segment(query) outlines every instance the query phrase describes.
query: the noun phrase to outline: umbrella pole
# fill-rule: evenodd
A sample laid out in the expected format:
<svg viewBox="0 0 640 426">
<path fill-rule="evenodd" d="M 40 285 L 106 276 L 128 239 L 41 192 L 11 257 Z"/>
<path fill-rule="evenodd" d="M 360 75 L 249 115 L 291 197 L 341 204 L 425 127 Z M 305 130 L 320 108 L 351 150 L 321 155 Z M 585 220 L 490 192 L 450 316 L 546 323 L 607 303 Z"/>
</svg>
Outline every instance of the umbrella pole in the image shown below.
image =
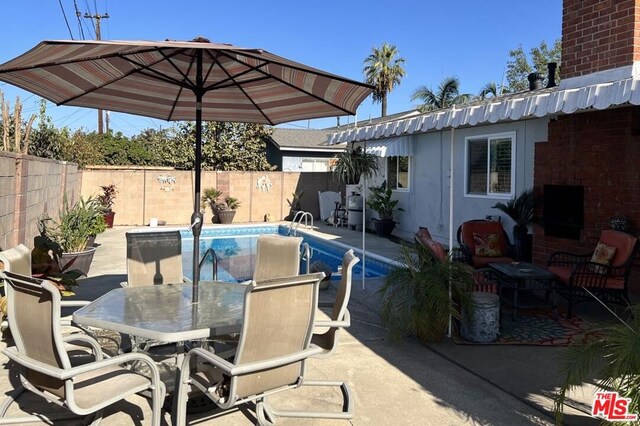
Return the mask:
<svg viewBox="0 0 640 426">
<path fill-rule="evenodd" d="M 194 201 L 194 210 L 191 219 L 191 223 L 194 242 L 193 245 L 193 282 L 192 303 L 198 303 L 198 286 L 200 277 L 199 262 L 199 243 L 203 219 L 203 215 L 200 209 L 201 187 L 202 128 L 202 99 L 204 91 L 202 77 L 202 50 L 197 50 L 196 79 L 196 84 L 197 88 L 194 90 L 196 98 L 195 158 Z"/>
</svg>

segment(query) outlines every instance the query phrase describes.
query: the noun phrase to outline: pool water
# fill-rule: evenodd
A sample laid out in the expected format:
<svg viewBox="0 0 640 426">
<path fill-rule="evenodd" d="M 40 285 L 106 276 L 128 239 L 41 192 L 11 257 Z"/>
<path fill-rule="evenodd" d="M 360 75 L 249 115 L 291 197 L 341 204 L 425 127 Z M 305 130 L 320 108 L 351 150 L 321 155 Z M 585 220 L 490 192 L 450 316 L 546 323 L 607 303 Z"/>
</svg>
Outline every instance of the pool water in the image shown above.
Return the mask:
<svg viewBox="0 0 640 426">
<path fill-rule="evenodd" d="M 286 235 L 288 231 L 287 227 L 280 225 L 264 226 L 218 227 L 211 229 L 203 229 L 200 240 L 200 256 L 204 255 L 205 251 L 211 247 L 216 253 L 218 258 L 218 280 L 230 282 L 238 282 L 250 280 L 253 275 L 257 245 L 257 239 L 260 234 L 275 234 Z M 338 267 L 342 265 L 342 256 L 350 247 L 313 236 L 299 233 L 303 238 L 303 243 L 308 243 L 311 250 L 311 263 L 320 261 L 328 265 L 334 273 L 338 271 Z M 182 231 L 183 268 L 186 276 L 192 278 L 192 263 L 193 236 L 187 231 Z M 392 268 L 391 264 L 367 256 L 366 278 L 386 276 Z M 213 275 L 212 263 L 209 258 L 201 270 L 201 279 L 210 280 Z M 355 265 L 352 273 L 353 279 L 362 279 L 362 266 L 360 262 Z M 300 271 L 306 271 L 306 260 L 302 260 Z M 336 280 L 340 277 L 334 274 L 331 279 Z M 356 255 L 361 256 L 357 250 Z"/>
</svg>

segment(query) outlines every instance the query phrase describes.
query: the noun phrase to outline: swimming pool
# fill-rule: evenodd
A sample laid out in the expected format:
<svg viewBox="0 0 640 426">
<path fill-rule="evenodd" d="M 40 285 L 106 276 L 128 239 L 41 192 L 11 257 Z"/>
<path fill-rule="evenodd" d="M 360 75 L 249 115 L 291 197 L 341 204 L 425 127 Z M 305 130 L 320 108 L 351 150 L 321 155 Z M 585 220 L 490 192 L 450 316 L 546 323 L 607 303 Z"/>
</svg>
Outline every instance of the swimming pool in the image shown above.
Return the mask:
<svg viewBox="0 0 640 426">
<path fill-rule="evenodd" d="M 200 239 L 200 252 L 202 256 L 209 247 L 214 249 L 218 257 L 218 279 L 222 281 L 235 282 L 248 280 L 252 278 L 255 261 L 257 237 L 261 234 L 287 235 L 288 227 L 284 225 L 249 226 L 245 225 L 236 225 L 227 227 L 203 228 Z M 330 241 L 308 234 L 303 231 L 298 231 L 298 236 L 303 237 L 303 241 L 309 244 L 311 251 L 311 262 L 320 261 L 328 265 L 335 273 L 341 264 L 344 253 L 352 247 L 336 242 Z M 368 253 L 366 259 L 365 278 L 386 276 L 393 266 L 393 262 L 379 256 L 373 256 Z M 190 231 L 182 230 L 183 267 L 185 275 L 190 278 L 192 274 L 192 264 L 193 238 Z M 201 269 L 201 278 L 205 280 L 212 280 L 212 271 L 211 260 Z M 360 261 L 353 269 L 353 279 L 362 279 L 362 266 Z M 301 271 L 306 271 L 306 261 L 301 261 Z M 362 258 L 361 250 L 354 249 L 357 256 Z M 340 279 L 335 274 L 331 279 Z"/>
</svg>

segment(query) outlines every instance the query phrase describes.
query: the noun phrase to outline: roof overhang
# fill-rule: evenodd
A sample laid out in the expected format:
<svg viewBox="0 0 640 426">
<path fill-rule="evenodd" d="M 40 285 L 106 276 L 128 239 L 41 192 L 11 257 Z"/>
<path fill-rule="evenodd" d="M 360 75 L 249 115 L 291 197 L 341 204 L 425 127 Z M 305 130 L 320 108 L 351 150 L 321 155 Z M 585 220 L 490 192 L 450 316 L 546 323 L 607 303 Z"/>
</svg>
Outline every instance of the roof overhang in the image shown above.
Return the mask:
<svg viewBox="0 0 640 426">
<path fill-rule="evenodd" d="M 328 144 L 398 138 L 403 136 L 462 127 L 491 124 L 508 121 L 516 121 L 579 112 L 590 109 L 601 110 L 626 104 L 640 105 L 640 79 L 632 77 L 620 80 L 587 85 L 580 87 L 563 89 L 559 87 L 511 95 L 477 103 L 427 113 L 413 117 L 370 126 L 366 126 L 332 134 L 328 137 Z"/>
<path fill-rule="evenodd" d="M 366 152 L 381 157 L 406 156 L 413 156 L 414 152 L 414 145 L 412 135 L 373 141 L 366 144 Z"/>
</svg>

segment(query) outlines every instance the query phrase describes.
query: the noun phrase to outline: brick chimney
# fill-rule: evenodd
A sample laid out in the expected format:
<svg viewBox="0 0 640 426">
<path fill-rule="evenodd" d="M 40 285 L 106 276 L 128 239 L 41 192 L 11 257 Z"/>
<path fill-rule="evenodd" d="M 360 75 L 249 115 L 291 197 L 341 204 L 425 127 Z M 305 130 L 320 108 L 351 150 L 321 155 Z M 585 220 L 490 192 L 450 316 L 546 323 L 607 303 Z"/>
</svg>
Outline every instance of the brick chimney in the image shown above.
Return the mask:
<svg viewBox="0 0 640 426">
<path fill-rule="evenodd" d="M 561 86 L 580 86 L 575 81 L 571 83 L 574 78 L 597 73 L 590 77 L 590 83 L 611 81 L 640 74 L 635 71 L 634 63 L 640 60 L 640 0 L 563 0 L 562 45 Z"/>
</svg>

